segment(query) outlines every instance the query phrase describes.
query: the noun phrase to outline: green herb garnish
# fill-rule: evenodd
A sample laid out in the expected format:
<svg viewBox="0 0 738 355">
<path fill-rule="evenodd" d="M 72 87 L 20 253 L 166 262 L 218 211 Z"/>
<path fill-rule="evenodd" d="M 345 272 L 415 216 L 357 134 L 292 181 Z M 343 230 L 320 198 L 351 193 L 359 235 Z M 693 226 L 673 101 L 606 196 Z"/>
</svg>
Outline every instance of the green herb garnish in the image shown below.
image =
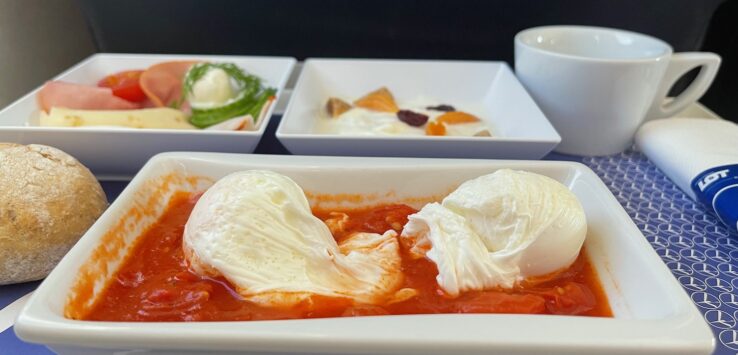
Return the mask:
<svg viewBox="0 0 738 355">
<path fill-rule="evenodd" d="M 192 114 L 189 121 L 198 128 L 205 128 L 232 118 L 251 114 L 255 125 L 263 106 L 270 98 L 276 94 L 276 89 L 263 87 L 259 78 L 253 75 L 248 74 L 233 63 L 199 63 L 192 66 L 188 71 L 183 82 L 183 97 L 190 95 L 194 84 L 210 70 L 216 68 L 221 69 L 228 74 L 235 84 L 236 97 L 228 103 L 218 107 L 204 109 L 192 108 Z"/>
</svg>

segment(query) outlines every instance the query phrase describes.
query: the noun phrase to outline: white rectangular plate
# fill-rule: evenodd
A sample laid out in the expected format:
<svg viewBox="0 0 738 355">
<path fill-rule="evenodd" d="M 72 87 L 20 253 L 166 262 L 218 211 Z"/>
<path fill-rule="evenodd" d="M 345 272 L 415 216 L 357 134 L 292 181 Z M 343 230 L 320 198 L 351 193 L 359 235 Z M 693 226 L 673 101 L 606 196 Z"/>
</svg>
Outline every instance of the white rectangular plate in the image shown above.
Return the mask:
<svg viewBox="0 0 738 355">
<path fill-rule="evenodd" d="M 35 126 L 39 113 L 36 96 L 40 88 L 31 92 L 7 107 L 0 112 L 0 141 L 27 144 L 43 144 L 56 147 L 74 156 L 101 178 L 131 178 L 152 155 L 162 152 L 176 150 L 250 153 L 255 149 L 267 126 L 273 110 L 276 105 L 272 104 L 265 118 L 256 131 L 207 131 L 203 130 L 189 131 L 162 129 L 150 129 L 50 127 Z M 224 56 L 198 55 L 120 54 L 95 54 L 52 79 L 75 83 L 95 85 L 103 77 L 124 70 L 144 69 L 155 63 L 172 60 L 202 60 L 220 62 L 232 62 L 249 72 L 262 78 L 264 85 L 276 88 L 278 99 L 281 94 L 295 64 L 295 59 L 290 57 Z"/>
<path fill-rule="evenodd" d="M 305 63 L 277 132 L 276 137 L 294 154 L 475 158 L 522 159 L 539 159 L 549 152 L 560 142 L 561 138 L 504 62 L 405 60 L 370 60 L 308 59 Z M 470 110 L 492 128 L 493 137 L 373 136 L 347 136 L 315 133 L 314 128 L 329 97 L 358 98 L 382 86 L 389 88 L 399 103 L 421 96 L 441 100 L 443 104 L 450 104 L 462 110 Z"/>
<path fill-rule="evenodd" d="M 588 168 L 579 163 L 557 162 L 388 158 L 362 158 L 242 155 L 209 153 L 164 153 L 151 159 L 123 192 L 66 256 L 33 295 L 17 320 L 15 330 L 22 339 L 45 344 L 62 354 L 108 354 L 145 350 L 149 353 L 196 354 L 219 350 L 231 353 L 248 352 L 386 354 L 487 354 L 491 353 L 524 354 L 543 352 L 550 354 L 710 354 L 714 345 L 713 336 L 701 315 L 677 281 L 600 179 Z M 76 276 L 113 225 L 129 225 L 124 218 L 132 208 L 141 216 L 141 201 L 154 201 L 158 209 L 122 235 L 128 248 L 142 230 L 159 216 L 172 192 L 181 189 L 198 192 L 229 172 L 251 169 L 270 169 L 287 175 L 312 194 L 359 194 L 376 197 L 361 203 L 398 202 L 432 196 L 437 200 L 464 181 L 502 168 L 522 169 L 546 175 L 566 185 L 577 195 L 586 212 L 589 228 L 586 249 L 599 275 L 615 316 L 610 318 L 540 315 L 476 314 L 413 315 L 241 322 L 157 323 L 96 322 L 71 320 L 63 317 L 63 307 Z M 180 182 L 163 191 L 158 187 L 165 176 L 176 176 Z M 108 275 L 100 275 L 100 281 L 110 277 L 119 260 L 111 260 Z M 206 177 L 196 183 L 193 177 Z"/>
</svg>

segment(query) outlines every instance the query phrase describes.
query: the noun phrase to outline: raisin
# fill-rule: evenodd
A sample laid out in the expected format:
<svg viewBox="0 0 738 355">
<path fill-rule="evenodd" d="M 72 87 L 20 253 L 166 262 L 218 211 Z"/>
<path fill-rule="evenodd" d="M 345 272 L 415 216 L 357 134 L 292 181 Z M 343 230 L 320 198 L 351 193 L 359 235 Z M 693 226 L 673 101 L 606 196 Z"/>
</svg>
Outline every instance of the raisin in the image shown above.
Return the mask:
<svg viewBox="0 0 738 355">
<path fill-rule="evenodd" d="M 427 110 L 431 110 L 438 111 L 447 112 L 456 111 L 454 107 L 450 105 L 442 104 L 441 105 L 435 106 L 430 106 L 426 107 Z"/>
<path fill-rule="evenodd" d="M 426 115 L 418 113 L 408 110 L 401 110 L 397 112 L 397 117 L 403 122 L 411 126 L 418 127 L 424 125 L 428 121 L 429 117 Z"/>
</svg>

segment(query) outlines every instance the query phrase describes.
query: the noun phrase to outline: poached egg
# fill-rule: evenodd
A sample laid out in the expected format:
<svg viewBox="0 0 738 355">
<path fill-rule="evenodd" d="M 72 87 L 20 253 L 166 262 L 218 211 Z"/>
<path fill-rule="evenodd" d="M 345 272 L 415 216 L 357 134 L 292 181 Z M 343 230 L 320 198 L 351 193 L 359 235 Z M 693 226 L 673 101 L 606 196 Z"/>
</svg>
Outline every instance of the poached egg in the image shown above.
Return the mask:
<svg viewBox="0 0 738 355">
<path fill-rule="evenodd" d="M 449 295 L 456 296 L 465 291 L 499 288 L 511 288 L 526 278 L 546 275 L 570 266 L 577 257 L 586 236 L 587 226 L 584 210 L 575 195 L 566 187 L 553 179 L 534 173 L 504 169 L 463 183 L 440 203 L 432 203 L 425 206 L 416 214 L 410 215 L 401 235 L 411 246 L 411 253 L 416 257 L 426 257 L 435 263 L 439 272 L 436 279 L 440 287 Z"/>
<path fill-rule="evenodd" d="M 367 233 L 355 233 L 338 244 L 325 223 L 313 215 L 303 191 L 296 183 L 286 176 L 270 171 L 251 170 L 234 173 L 222 178 L 203 194 L 196 204 L 185 226 L 183 241 L 183 250 L 190 269 L 201 276 L 222 277 L 229 281 L 244 298 L 263 306 L 288 307 L 309 299 L 311 295 L 348 298 L 358 303 L 377 304 L 393 297 L 403 280 L 397 235 L 391 230 L 383 234 Z"/>
</svg>

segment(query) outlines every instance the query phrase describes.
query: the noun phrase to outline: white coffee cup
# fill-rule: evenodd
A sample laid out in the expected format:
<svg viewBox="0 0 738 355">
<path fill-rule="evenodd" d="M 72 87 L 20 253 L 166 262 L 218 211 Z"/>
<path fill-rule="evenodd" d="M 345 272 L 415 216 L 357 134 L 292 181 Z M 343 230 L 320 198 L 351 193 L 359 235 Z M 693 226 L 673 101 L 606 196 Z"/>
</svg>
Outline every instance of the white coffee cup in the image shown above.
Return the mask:
<svg viewBox="0 0 738 355">
<path fill-rule="evenodd" d="M 714 53 L 696 52 L 674 53 L 670 45 L 654 37 L 622 30 L 595 27 L 573 26 L 545 26 L 524 30 L 515 36 L 515 71 L 522 83 L 562 137 L 562 142 L 555 150 L 562 153 L 593 156 L 617 153 L 631 147 L 635 132 L 646 119 L 670 117 L 696 101 L 703 95 L 715 77 L 720 64 L 720 57 Z M 677 80 L 690 70 L 702 66 L 700 73 L 685 91 L 673 99 L 667 99 L 668 92 Z"/>
</svg>

